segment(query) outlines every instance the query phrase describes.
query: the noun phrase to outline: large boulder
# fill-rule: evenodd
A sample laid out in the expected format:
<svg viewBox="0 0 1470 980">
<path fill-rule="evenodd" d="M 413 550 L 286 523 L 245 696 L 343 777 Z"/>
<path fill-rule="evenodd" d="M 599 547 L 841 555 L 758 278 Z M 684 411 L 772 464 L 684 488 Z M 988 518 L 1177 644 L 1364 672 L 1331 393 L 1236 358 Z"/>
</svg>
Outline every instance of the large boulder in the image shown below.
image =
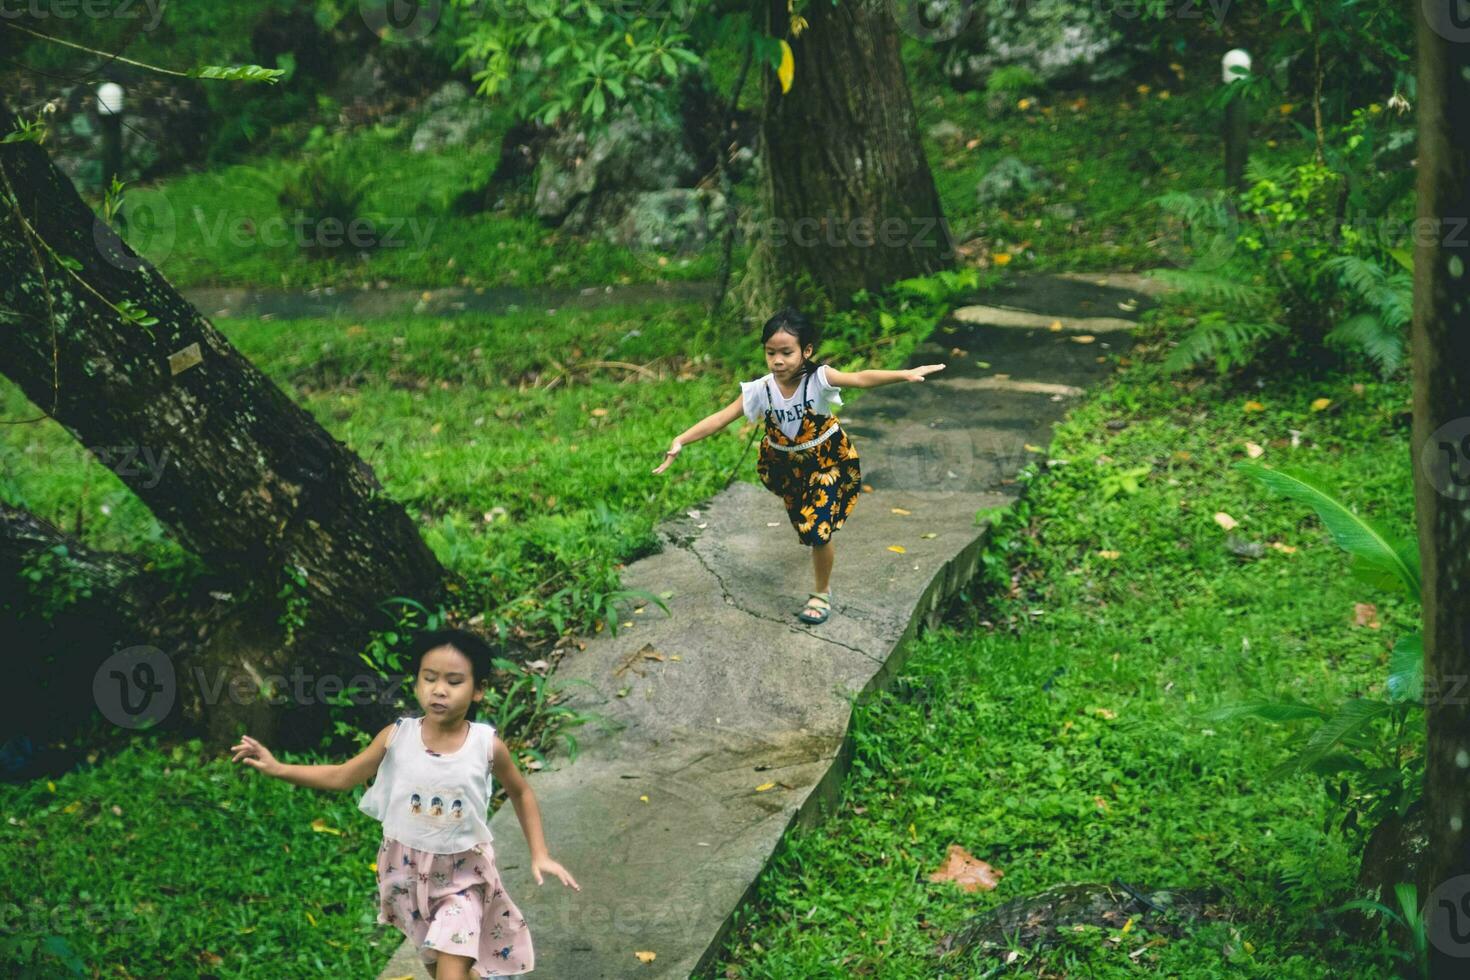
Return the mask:
<svg viewBox="0 0 1470 980">
<path fill-rule="evenodd" d="M 449 81 L 427 99 L 424 106 L 431 112 L 414 131 L 411 140 L 411 151 L 419 153 L 463 145 L 488 131 L 493 121 L 493 114 L 483 99 L 473 96 L 465 85 L 457 81 Z"/>
<path fill-rule="evenodd" d="M 1001 207 L 1018 203 L 1035 193 L 1049 189 L 1052 185 L 1051 181 L 1015 156 L 1006 156 L 999 160 L 978 182 L 976 191 L 977 203 L 983 207 Z"/>
<path fill-rule="evenodd" d="M 673 188 L 637 194 L 621 222 L 607 236 L 639 255 L 661 265 L 693 257 L 703 250 L 722 226 L 725 218 L 725 200 L 719 192 L 697 188 Z"/>
<path fill-rule="evenodd" d="M 681 121 L 675 116 L 657 112 L 645 120 L 626 110 L 590 136 L 579 129 L 563 132 L 548 143 L 537 165 L 534 206 L 537 216 L 547 223 L 560 226 L 573 233 L 586 234 L 618 225 L 643 193 L 673 189 L 693 182 L 697 163 L 686 146 Z"/>
<path fill-rule="evenodd" d="M 1123 76 L 1132 64 L 1129 49 L 1110 6 L 1058 0 L 929 0 L 931 6 L 974 6 L 963 30 L 948 47 L 944 68 L 957 89 L 983 88 L 987 78 L 997 69 L 1006 66 L 1026 67 L 1046 85 L 1073 85 L 1101 83 Z"/>
</svg>

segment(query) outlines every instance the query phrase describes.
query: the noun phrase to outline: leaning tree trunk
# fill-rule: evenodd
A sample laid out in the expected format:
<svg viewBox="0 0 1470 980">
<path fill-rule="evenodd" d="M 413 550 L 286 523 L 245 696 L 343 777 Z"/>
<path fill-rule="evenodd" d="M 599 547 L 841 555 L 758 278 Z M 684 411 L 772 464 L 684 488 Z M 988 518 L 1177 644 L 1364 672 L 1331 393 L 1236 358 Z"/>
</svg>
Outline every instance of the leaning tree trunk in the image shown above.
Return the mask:
<svg viewBox="0 0 1470 980">
<path fill-rule="evenodd" d="M 280 641 L 254 629 L 261 661 L 221 665 L 226 672 L 259 674 L 281 669 L 280 657 L 309 657 L 308 670 L 345 670 L 355 658 L 352 645 L 383 599 L 403 595 L 432 605 L 443 595 L 443 570 L 401 505 L 386 496 L 369 466 L 284 394 L 86 206 L 39 145 L 26 141 L 0 145 L 0 370 L 87 447 L 133 447 L 166 462 L 163 474 L 119 467 L 118 475 L 176 537 L 212 567 L 249 586 L 261 612 L 279 605 L 276 594 L 295 575 L 304 576 L 304 635 L 313 640 L 287 655 Z M 157 320 L 150 328 L 120 315 L 128 305 Z M 16 127 L 12 113 L 0 103 L 0 133 Z M 230 708 L 231 699 L 216 695 L 210 704 Z"/>
<path fill-rule="evenodd" d="M 860 289 L 875 291 L 896 280 L 937 271 L 953 264 L 953 245 L 918 132 L 916 116 L 900 55 L 900 35 L 887 0 L 817 0 L 803 9 L 810 26 L 791 38 L 786 0 L 767 0 L 767 30 L 774 37 L 787 37 L 794 53 L 795 73 L 791 89 L 783 95 L 775 71 L 764 70 L 765 109 L 762 133 L 763 199 L 768 221 L 757 249 L 759 276 L 768 302 L 796 301 L 802 293 L 798 279 L 805 276 L 839 308 L 849 305 L 851 294 Z"/>
<path fill-rule="evenodd" d="M 1432 228 L 1434 233 L 1419 236 L 1415 253 L 1412 347 L 1414 380 L 1413 427 L 1416 514 L 1422 569 L 1427 738 L 1425 800 L 1429 839 L 1427 920 L 1431 947 L 1431 975 L 1438 978 L 1463 977 L 1470 952 L 1470 706 L 1464 693 L 1470 672 L 1470 227 L 1470 30 L 1450 18 L 1450 2 L 1423 4 L 1418 16 L 1418 228 Z"/>
</svg>

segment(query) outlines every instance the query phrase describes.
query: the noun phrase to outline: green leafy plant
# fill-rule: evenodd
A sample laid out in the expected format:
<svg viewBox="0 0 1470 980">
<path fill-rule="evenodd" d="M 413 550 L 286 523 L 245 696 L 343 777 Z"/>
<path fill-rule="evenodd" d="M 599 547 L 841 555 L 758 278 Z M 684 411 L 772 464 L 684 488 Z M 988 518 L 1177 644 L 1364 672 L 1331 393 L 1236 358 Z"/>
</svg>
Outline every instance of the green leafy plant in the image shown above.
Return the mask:
<svg viewBox="0 0 1470 980">
<path fill-rule="evenodd" d="M 1213 721 L 1253 717 L 1277 724 L 1314 723 L 1301 728 L 1293 754 L 1270 771 L 1269 778 L 1308 772 L 1323 778 L 1327 794 L 1344 812 L 1340 829 L 1370 829 L 1391 812 L 1402 816 L 1420 795 L 1423 767 L 1420 715 L 1423 705 L 1422 643 L 1418 633 L 1399 638 L 1391 655 L 1385 698 L 1356 697 L 1326 708 L 1289 700 L 1262 699 L 1228 704 L 1208 714 Z M 1242 462 L 1234 465 L 1277 493 L 1312 507 L 1339 547 L 1352 556 L 1351 571 L 1359 580 L 1379 588 L 1406 593 L 1416 604 L 1420 597 L 1419 558 L 1415 539 L 1395 540 L 1373 522 L 1361 517 L 1305 474 Z"/>
<path fill-rule="evenodd" d="M 293 642 L 299 629 L 305 625 L 305 614 L 310 604 L 309 599 L 305 592 L 307 581 L 307 572 L 299 566 L 284 566 L 283 571 L 283 579 L 281 589 L 276 593 L 276 598 L 283 600 L 284 607 L 278 619 L 285 633 L 285 641 L 288 645 Z"/>
<path fill-rule="evenodd" d="M 1408 935 L 1411 945 L 1410 950 L 1396 950 L 1397 955 L 1411 966 L 1417 977 L 1426 978 L 1430 976 L 1428 961 L 1429 950 L 1427 924 L 1419 906 L 1416 886 L 1412 883 L 1399 882 L 1395 885 L 1394 896 L 1398 906 L 1396 910 L 1378 901 L 1363 899 L 1351 901 L 1339 907 L 1335 912 L 1356 911 L 1370 912 L 1402 928 Z"/>
</svg>

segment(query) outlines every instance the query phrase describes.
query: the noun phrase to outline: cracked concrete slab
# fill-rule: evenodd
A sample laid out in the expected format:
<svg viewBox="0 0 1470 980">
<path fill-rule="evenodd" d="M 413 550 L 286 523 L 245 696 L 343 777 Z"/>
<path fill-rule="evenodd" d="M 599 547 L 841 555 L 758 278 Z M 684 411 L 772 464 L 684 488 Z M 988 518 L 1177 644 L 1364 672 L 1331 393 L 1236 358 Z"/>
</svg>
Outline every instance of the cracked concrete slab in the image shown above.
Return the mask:
<svg viewBox="0 0 1470 980">
<path fill-rule="evenodd" d="M 950 367 L 922 382 L 852 393 L 840 417 L 856 442 L 867 488 L 837 540 L 832 619 L 814 628 L 795 619 L 812 581 L 808 551 L 798 545 L 778 499 L 756 484 L 739 483 L 659 527 L 663 549 L 624 568 L 622 586 L 668 596 L 666 613 L 653 604 L 625 603 L 616 633 L 600 633 L 558 666 L 556 681 L 570 686 L 566 703 L 598 719 L 578 730 L 579 758 L 532 776 L 551 851 L 583 884 L 582 892 L 532 881 L 524 839 L 512 807 L 502 807 L 491 820 L 498 866 L 509 892 L 530 921 L 538 975 L 555 979 L 701 976 L 716 960 L 735 913 L 790 827 L 815 822 L 837 798 L 850 756 L 848 730 L 853 704 L 886 687 L 901 668 L 911 639 L 975 573 L 988 524 L 977 513 L 1007 506 L 1018 494 L 1014 474 L 1050 443 L 1050 429 L 1078 391 L 1107 377 L 1106 352 L 1126 350 L 1127 334 L 1113 334 L 1108 344 L 1077 344 L 1064 333 L 948 318 L 913 357 L 915 365 L 943 358 Z M 1047 316 L 1075 315 L 1081 303 L 1147 308 L 1148 296 L 1105 283 L 1039 276 L 1010 291 L 1008 299 Z M 404 943 L 381 977 L 426 976 L 412 947 Z M 646 965 L 634 952 L 656 953 Z"/>
</svg>

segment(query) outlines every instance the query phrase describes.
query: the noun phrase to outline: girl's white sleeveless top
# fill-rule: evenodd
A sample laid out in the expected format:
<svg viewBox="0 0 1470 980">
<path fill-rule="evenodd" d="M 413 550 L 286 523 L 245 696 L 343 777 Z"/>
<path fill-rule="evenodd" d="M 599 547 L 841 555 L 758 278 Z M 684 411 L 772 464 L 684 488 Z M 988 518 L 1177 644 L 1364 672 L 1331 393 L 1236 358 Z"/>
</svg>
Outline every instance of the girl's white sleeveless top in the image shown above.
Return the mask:
<svg viewBox="0 0 1470 980">
<path fill-rule="evenodd" d="M 428 750 L 422 738 L 422 717 L 398 718 L 374 781 L 359 802 L 359 809 L 383 823 L 383 835 L 407 846 L 434 853 L 456 853 L 492 840 L 486 817 L 492 792 L 491 753 L 495 728 L 485 723 L 472 721 L 464 745 L 452 753 L 437 755 Z"/>
</svg>

